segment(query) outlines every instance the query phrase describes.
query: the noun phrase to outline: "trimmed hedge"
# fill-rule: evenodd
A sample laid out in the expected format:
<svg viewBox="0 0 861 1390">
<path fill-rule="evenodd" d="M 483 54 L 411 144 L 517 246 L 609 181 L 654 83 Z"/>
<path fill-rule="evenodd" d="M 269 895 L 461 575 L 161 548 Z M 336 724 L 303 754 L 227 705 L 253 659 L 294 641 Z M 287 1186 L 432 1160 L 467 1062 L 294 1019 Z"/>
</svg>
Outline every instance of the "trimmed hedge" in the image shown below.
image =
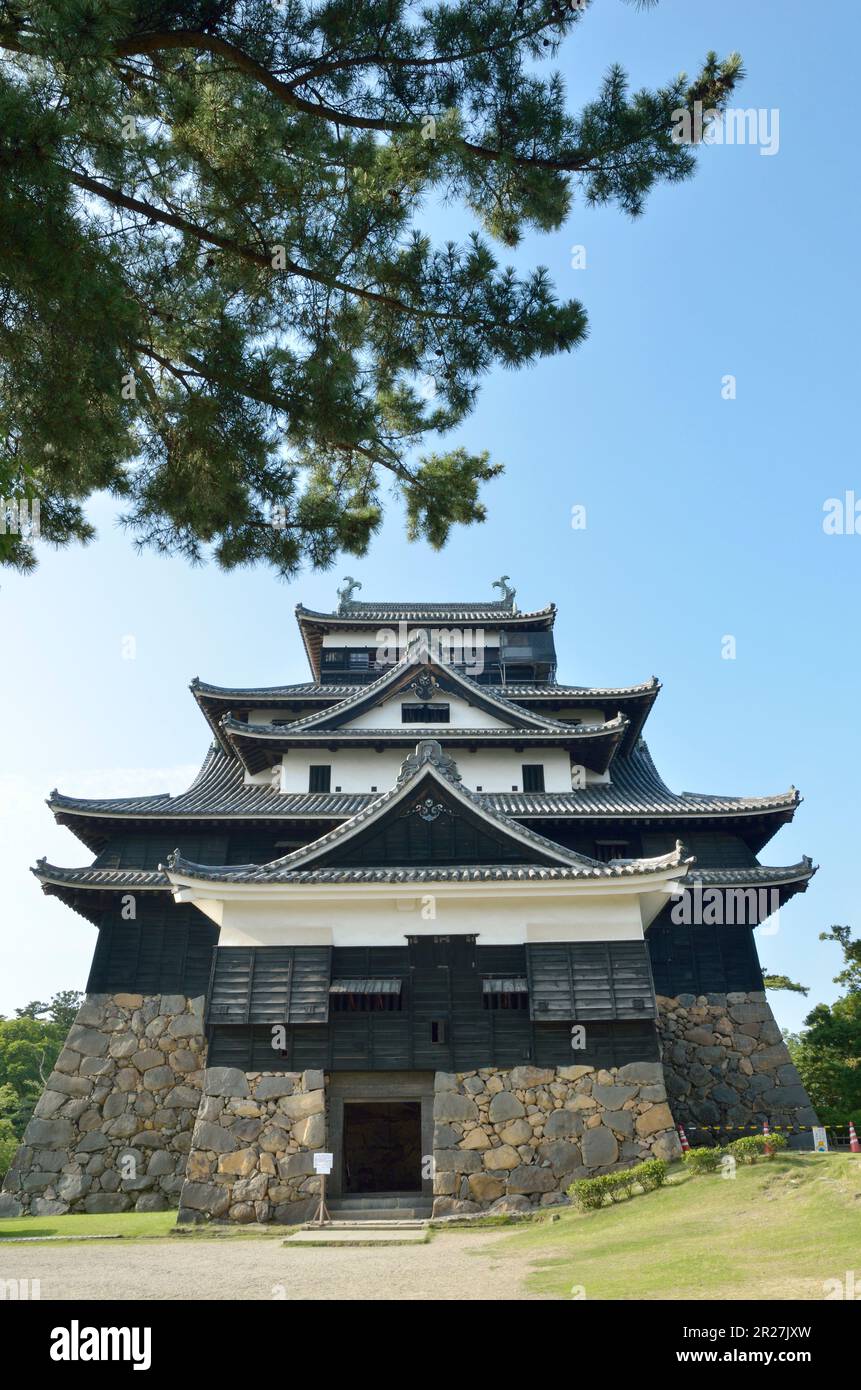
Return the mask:
<svg viewBox="0 0 861 1390">
<path fill-rule="evenodd" d="M 602 1208 L 608 1198 L 612 1203 L 631 1196 L 636 1186 L 644 1192 L 653 1190 L 663 1185 L 668 1165 L 661 1159 L 651 1159 L 630 1168 L 594 1178 L 576 1180 L 569 1188 L 567 1195 L 583 1210 Z"/>
<path fill-rule="evenodd" d="M 770 1148 L 775 1153 L 787 1146 L 787 1139 L 783 1134 L 773 1133 L 769 1135 L 760 1134 L 745 1136 L 734 1141 L 727 1146 L 726 1152 L 732 1155 L 739 1162 L 751 1164 L 756 1162 L 757 1158 L 766 1156 L 766 1148 Z"/>
<path fill-rule="evenodd" d="M 714 1172 L 719 1169 L 724 1155 L 724 1150 L 718 1147 L 713 1148 L 704 1146 L 691 1149 L 683 1153 L 682 1160 L 686 1168 L 694 1175 Z"/>
</svg>

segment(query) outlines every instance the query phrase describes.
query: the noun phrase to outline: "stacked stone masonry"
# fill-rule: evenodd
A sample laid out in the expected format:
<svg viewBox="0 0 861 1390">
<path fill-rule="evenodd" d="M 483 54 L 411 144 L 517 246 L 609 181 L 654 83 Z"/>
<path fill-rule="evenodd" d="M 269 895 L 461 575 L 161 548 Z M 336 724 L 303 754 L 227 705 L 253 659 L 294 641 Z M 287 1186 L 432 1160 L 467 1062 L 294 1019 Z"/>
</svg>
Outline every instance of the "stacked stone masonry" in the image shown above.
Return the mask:
<svg viewBox="0 0 861 1390">
<path fill-rule="evenodd" d="M 181 1192 L 179 1220 L 188 1221 L 219 1219 L 241 1222 L 301 1222 L 311 1217 L 319 1199 L 319 1179 L 313 1175 L 313 1151 L 325 1147 L 326 1128 L 324 1072 L 308 1070 L 302 1073 L 259 1073 L 219 1067 L 206 1071 L 203 1099 L 193 1134 L 186 1181 Z"/>
<path fill-rule="evenodd" d="M 524 1065 L 507 1071 L 490 1068 L 458 1074 L 436 1073 L 434 1112 L 434 1216 L 521 1211 L 562 1202 L 569 1184 L 582 1177 L 605 1174 L 652 1157 L 678 1158 L 680 1146 L 667 1100 L 660 1063 L 643 1063 L 603 1070 L 583 1065 L 545 1068 Z"/>
<path fill-rule="evenodd" d="M 260 1073 L 221 1067 L 205 1070 L 204 999 L 119 993 L 86 997 L 24 1136 L 0 1195 L 0 1216 L 164 1210 L 179 1205 L 181 1219 L 297 1223 L 313 1215 L 319 1192 L 312 1153 L 327 1146 L 326 1079 L 323 1071 Z M 672 1160 L 681 1152 L 675 1126 L 683 1123 L 693 1144 L 719 1141 L 728 1129 L 756 1125 L 802 1127 L 817 1120 L 763 992 L 658 997 L 663 1060 L 600 1070 L 590 1066 L 487 1068 L 454 1074 L 435 1073 L 433 1153 L 423 1159 L 424 1175 L 433 1174 L 434 1216 L 525 1210 L 558 1203 L 576 1178 L 603 1174 L 653 1156 Z"/>
<path fill-rule="evenodd" d="M 201 1100 L 205 1051 L 202 998 L 188 999 L 183 995 L 147 996 L 121 993 L 87 996 L 78 1013 L 2 1187 L 0 1214 L 45 1216 L 73 1212 L 159 1211 L 177 1205 L 184 1178 L 192 1131 Z"/>
<path fill-rule="evenodd" d="M 760 1126 L 766 1119 L 772 1127 L 799 1128 L 816 1124 L 818 1120 L 763 992 L 732 992 L 724 994 L 657 996 L 665 1080 L 675 1120 L 685 1126 L 691 1145 L 720 1141 L 729 1129 Z"/>
</svg>

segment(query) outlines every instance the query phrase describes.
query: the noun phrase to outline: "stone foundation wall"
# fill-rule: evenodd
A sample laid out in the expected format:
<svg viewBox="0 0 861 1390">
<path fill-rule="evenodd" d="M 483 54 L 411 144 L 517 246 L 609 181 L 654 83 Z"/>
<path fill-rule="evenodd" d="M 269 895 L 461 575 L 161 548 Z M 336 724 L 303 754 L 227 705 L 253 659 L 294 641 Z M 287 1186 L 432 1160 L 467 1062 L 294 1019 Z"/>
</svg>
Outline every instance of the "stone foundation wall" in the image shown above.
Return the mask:
<svg viewBox="0 0 861 1390">
<path fill-rule="evenodd" d="M 725 994 L 658 996 L 659 1021 L 666 1086 L 676 1121 L 683 1125 L 692 1146 L 726 1138 L 728 1128 L 761 1125 L 764 1119 L 773 1127 L 811 1126 L 818 1121 L 764 993 L 732 992 Z"/>
<path fill-rule="evenodd" d="M 181 1191 L 179 1220 L 200 1221 L 212 1218 L 242 1222 L 302 1222 L 314 1214 L 319 1197 L 320 1179 L 313 1175 L 313 1150 L 325 1148 L 326 1130 L 324 1072 L 258 1073 L 220 1067 L 206 1070 L 203 1097 L 193 1133 L 185 1183 Z"/>
<path fill-rule="evenodd" d="M 201 1100 L 204 1062 L 203 998 L 188 999 L 183 995 L 147 996 L 121 993 L 86 996 L 4 1181 L 0 1215 L 50 1215 L 68 1212 L 161 1211 L 178 1203 L 196 1114 Z"/>
<path fill-rule="evenodd" d="M 491 1068 L 455 1074 L 436 1073 L 434 1115 L 434 1216 L 490 1211 L 516 1211 L 561 1202 L 570 1183 L 581 1177 L 601 1175 L 652 1157 L 677 1158 L 681 1151 L 667 1099 L 660 1063 L 633 1063 L 626 1066 L 603 1070 L 581 1065 L 550 1068 L 523 1066 L 507 1071 Z"/>
</svg>

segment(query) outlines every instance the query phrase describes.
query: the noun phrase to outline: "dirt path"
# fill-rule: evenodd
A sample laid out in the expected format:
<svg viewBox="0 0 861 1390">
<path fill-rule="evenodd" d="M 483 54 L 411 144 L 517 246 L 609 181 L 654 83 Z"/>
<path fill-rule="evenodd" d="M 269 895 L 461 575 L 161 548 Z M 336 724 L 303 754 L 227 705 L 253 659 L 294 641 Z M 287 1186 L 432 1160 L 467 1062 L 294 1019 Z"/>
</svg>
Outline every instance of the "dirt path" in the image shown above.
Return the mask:
<svg viewBox="0 0 861 1390">
<path fill-rule="evenodd" d="M 429 1244 L 415 1247 L 288 1249 L 275 1239 L 215 1242 L 92 1243 L 6 1247 L 0 1251 L 0 1278 L 40 1279 L 42 1299 L 202 1300 L 487 1300 L 528 1298 L 524 1285 L 530 1261 L 494 1252 L 507 1233 L 476 1233 L 471 1235 L 438 1233 Z"/>
</svg>

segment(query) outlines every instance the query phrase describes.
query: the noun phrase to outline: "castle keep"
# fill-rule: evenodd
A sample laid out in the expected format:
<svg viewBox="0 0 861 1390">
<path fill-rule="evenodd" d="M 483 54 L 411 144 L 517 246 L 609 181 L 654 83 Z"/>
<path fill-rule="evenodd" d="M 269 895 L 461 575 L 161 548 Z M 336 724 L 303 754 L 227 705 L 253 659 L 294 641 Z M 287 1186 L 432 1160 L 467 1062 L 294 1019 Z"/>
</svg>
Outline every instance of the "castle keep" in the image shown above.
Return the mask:
<svg viewBox="0 0 861 1390">
<path fill-rule="evenodd" d="M 350 580 L 334 613 L 297 609 L 311 680 L 269 688 L 190 687 L 214 740 L 194 782 L 182 795 L 88 800 L 53 792 L 49 805 L 93 857 L 88 867 L 36 866 L 43 888 L 92 922 L 97 935 L 85 1000 L 4 1184 L 0 1214 L 179 1209 L 184 1218 L 298 1222 L 314 1211 L 314 1151 L 335 1154 L 329 1191 L 337 1204 L 400 1200 L 421 1214 L 508 1210 L 556 1202 L 573 1179 L 679 1151 L 678 1122 L 700 1143 L 737 1125 L 811 1125 L 816 1120 L 767 1003 L 752 929 L 810 881 L 812 863 L 764 867 L 758 856 L 799 805 L 797 791 L 755 798 L 672 793 L 659 776 L 642 735 L 660 683 L 604 688 L 565 685 L 557 678 L 553 606 L 521 613 L 505 578 L 498 601 L 460 604 L 361 603 Z"/>
</svg>

